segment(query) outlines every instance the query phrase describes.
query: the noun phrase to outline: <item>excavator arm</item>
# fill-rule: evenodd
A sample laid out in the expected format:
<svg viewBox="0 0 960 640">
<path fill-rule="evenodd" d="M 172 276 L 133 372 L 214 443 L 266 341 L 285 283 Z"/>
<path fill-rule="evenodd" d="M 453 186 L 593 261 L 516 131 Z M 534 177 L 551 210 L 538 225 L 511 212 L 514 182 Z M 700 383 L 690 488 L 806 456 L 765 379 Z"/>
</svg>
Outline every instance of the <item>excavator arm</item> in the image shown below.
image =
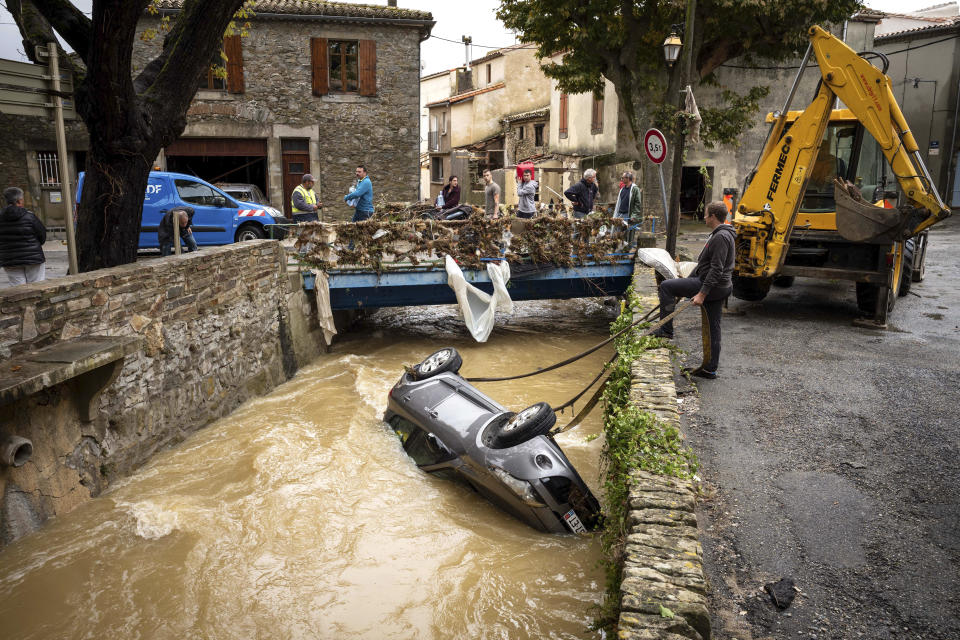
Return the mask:
<svg viewBox="0 0 960 640">
<path fill-rule="evenodd" d="M 822 78 L 813 101 L 786 131 L 786 109 L 774 122 L 751 182 L 744 193 L 734 219 L 738 234 L 737 273 L 750 277 L 770 277 L 776 274 L 785 260 L 798 211 L 829 122 L 835 97 L 839 97 L 878 143 L 910 205 L 908 209 L 884 213 L 887 218 L 887 235 L 891 226 L 900 239 L 913 236 L 950 215 L 950 210 L 941 199 L 921 158 L 917 144 L 893 95 L 889 78 L 836 37 L 818 26 L 812 26 L 808 33 Z M 864 220 L 870 222 L 870 212 L 866 211 L 866 218 L 856 220 L 862 231 Z M 861 205 L 860 216 L 871 205 Z M 838 220 L 845 214 L 838 206 Z M 890 224 L 890 215 L 897 218 Z"/>
</svg>

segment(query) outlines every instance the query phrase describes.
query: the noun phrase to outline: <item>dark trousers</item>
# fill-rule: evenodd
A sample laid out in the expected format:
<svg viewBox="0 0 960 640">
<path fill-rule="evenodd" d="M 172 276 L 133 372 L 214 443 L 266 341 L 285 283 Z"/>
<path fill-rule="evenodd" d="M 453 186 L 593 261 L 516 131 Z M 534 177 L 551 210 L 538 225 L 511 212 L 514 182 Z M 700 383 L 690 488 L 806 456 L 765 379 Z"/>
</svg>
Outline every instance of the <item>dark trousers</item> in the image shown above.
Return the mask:
<svg viewBox="0 0 960 640">
<path fill-rule="evenodd" d="M 707 296 L 701 308 L 702 320 L 703 359 L 701 366 L 706 371 L 717 372 L 721 345 L 721 323 L 723 302 L 731 293 L 733 287 L 721 289 L 714 289 Z M 661 319 L 673 312 L 678 298 L 691 298 L 699 292 L 702 286 L 702 281 L 695 277 L 664 280 L 659 286 L 660 315 Z M 673 322 L 671 321 L 662 328 L 663 333 L 673 335 Z"/>
<path fill-rule="evenodd" d="M 364 221 L 372 217 L 373 213 L 372 211 L 367 212 L 363 212 L 356 209 L 354 215 L 351 222 L 357 222 Z"/>
<path fill-rule="evenodd" d="M 293 213 L 293 218 L 294 222 L 300 223 L 305 222 L 315 222 L 319 221 L 318 215 L 315 211 L 313 212 L 297 213 Z"/>
<path fill-rule="evenodd" d="M 527 212 L 517 211 L 516 216 L 517 218 L 531 219 L 535 216 L 535 212 Z"/>
</svg>

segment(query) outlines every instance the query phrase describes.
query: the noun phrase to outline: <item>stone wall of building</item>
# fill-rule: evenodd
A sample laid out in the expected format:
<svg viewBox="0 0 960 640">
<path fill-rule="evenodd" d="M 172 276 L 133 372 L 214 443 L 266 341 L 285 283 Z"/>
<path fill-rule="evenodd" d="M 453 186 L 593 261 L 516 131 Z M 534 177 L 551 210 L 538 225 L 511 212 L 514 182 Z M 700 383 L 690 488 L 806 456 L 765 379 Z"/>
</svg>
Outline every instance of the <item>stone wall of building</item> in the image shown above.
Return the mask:
<svg viewBox="0 0 960 640">
<path fill-rule="evenodd" d="M 50 202 L 49 191 L 59 191 L 62 198 L 67 195 L 61 188 L 42 185 L 37 159 L 37 151 L 57 151 L 54 123 L 52 119 L 36 117 L 0 114 L 0 130 L 7 132 L 7 142 L 0 146 L 0 190 L 14 185 L 24 190 L 26 207 L 35 212 L 47 225 L 63 225 L 64 205 Z M 66 134 L 70 171 L 71 189 L 76 190 L 75 177 L 84 168 L 77 165 L 75 152 L 88 149 L 88 136 L 86 128 L 80 119 L 66 121 Z"/>
<path fill-rule="evenodd" d="M 17 435 L 33 440 L 33 459 L 22 467 L 0 467 L 0 545 L 37 528 L 46 518 L 65 512 L 103 490 L 110 482 L 135 470 L 160 449 L 182 440 L 186 435 L 229 413 L 244 401 L 264 393 L 293 374 L 298 364 L 307 362 L 323 348 L 315 318 L 304 320 L 315 311 L 299 286 L 299 275 L 286 272 L 286 257 L 279 242 L 257 241 L 205 249 L 198 253 L 155 259 L 79 275 L 0 290 L 0 359 L 14 363 L 18 355 L 81 335 L 140 336 L 142 348 L 127 357 L 118 378 L 100 395 L 99 411 L 92 422 L 80 422 L 72 382 L 62 383 L 9 404 L 0 413 L 0 436 Z"/>
<path fill-rule="evenodd" d="M 339 219 L 349 219 L 353 212 L 342 200 L 355 180 L 354 173 L 357 163 L 365 163 L 374 186 L 375 201 L 412 201 L 418 198 L 419 168 L 419 95 L 420 27 L 377 22 L 359 23 L 330 22 L 292 17 L 282 20 L 259 18 L 252 20 L 249 35 L 241 39 L 245 91 L 241 94 L 200 90 L 190 109 L 184 137 L 257 138 L 268 140 L 268 194 L 275 206 L 283 202 L 281 138 L 305 138 L 310 140 L 310 170 L 317 178 L 316 190 L 324 202 L 326 215 Z M 376 41 L 376 95 L 336 94 L 312 95 L 311 41 L 312 37 Z M 133 59 L 139 69 L 160 50 L 161 39 L 137 43 Z M 155 27 L 155 21 L 144 19 L 142 29 Z"/>
</svg>

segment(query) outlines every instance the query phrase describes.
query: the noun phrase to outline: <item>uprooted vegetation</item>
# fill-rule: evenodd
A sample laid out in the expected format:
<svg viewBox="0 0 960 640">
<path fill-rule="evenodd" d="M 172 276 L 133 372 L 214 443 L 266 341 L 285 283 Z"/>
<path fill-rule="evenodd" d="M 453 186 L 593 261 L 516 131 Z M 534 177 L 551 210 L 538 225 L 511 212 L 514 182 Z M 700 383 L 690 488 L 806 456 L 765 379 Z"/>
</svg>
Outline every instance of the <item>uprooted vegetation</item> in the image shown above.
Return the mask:
<svg viewBox="0 0 960 640">
<path fill-rule="evenodd" d="M 325 270 L 347 266 L 373 269 L 379 272 L 393 265 L 434 267 L 440 265 L 444 255 L 450 255 L 464 268 L 481 270 L 490 259 L 505 259 L 513 263 L 526 262 L 572 267 L 592 262 L 614 262 L 625 245 L 627 227 L 623 220 L 598 215 L 580 219 L 544 216 L 528 219 L 504 217 L 494 219 L 472 214 L 465 220 L 441 221 L 419 218 L 395 219 L 385 216 L 357 223 L 305 223 L 298 226 L 296 244 L 303 263 Z"/>
</svg>

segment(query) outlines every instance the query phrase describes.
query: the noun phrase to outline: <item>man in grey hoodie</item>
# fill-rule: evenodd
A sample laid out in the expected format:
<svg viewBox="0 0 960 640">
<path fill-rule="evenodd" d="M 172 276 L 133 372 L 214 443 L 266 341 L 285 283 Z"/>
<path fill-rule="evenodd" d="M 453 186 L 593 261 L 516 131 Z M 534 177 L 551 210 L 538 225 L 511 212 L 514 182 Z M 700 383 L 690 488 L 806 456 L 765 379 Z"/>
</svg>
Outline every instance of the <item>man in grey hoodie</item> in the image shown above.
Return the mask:
<svg viewBox="0 0 960 640">
<path fill-rule="evenodd" d="M 518 204 L 517 213 L 517 217 L 524 218 L 533 218 L 536 212 L 535 203 L 535 198 L 538 186 L 537 181 L 533 180 L 530 170 L 524 170 L 522 180 L 518 182 L 517 187 Z"/>
<path fill-rule="evenodd" d="M 692 297 L 694 304 L 701 307 L 703 328 L 703 360 L 700 367 L 684 371 L 690 375 L 710 379 L 716 379 L 720 352 L 721 324 L 723 301 L 732 293 L 732 276 L 735 254 L 735 231 L 732 226 L 726 223 L 727 209 L 723 202 L 715 201 L 706 206 L 704 222 L 711 230 L 692 276 L 688 278 L 665 279 L 659 286 L 660 314 L 661 319 L 673 312 L 678 297 Z M 673 338 L 672 321 L 653 334 L 660 337 Z"/>
</svg>

